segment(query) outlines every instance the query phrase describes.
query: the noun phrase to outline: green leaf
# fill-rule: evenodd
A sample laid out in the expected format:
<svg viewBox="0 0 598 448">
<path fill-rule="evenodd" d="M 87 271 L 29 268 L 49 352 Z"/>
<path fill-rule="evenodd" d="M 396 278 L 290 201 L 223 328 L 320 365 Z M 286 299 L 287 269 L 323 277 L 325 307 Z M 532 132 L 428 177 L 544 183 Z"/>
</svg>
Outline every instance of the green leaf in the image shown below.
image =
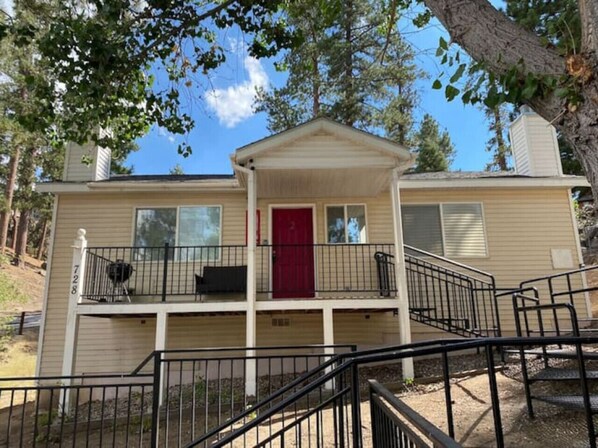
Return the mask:
<svg viewBox="0 0 598 448">
<path fill-rule="evenodd" d="M 432 88 L 438 90 L 442 88 L 442 82 L 438 79 L 437 79 L 433 82 L 432 87 Z"/>
<path fill-rule="evenodd" d="M 450 79 L 450 82 L 453 83 L 457 82 L 462 76 L 465 70 L 466 66 L 466 64 L 460 64 L 459 66 L 453 75 Z"/>
<path fill-rule="evenodd" d="M 445 95 L 448 101 L 452 101 L 460 92 L 461 91 L 457 88 L 451 85 L 447 85 L 445 91 Z"/>
<path fill-rule="evenodd" d="M 444 50 L 447 51 L 448 49 L 448 44 L 444 38 L 442 37 L 440 37 L 439 40 L 439 47 Z"/>
</svg>

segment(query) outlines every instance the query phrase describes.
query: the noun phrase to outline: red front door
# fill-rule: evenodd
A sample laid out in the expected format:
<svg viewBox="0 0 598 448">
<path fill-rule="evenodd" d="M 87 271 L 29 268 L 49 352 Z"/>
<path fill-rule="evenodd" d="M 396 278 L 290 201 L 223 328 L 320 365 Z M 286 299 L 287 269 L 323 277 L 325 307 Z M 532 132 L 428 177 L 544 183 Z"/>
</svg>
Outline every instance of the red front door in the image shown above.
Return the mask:
<svg viewBox="0 0 598 448">
<path fill-rule="evenodd" d="M 289 209 L 272 209 L 272 246 L 273 298 L 303 298 L 314 297 L 315 288 L 314 273 L 313 228 L 312 208 L 305 208 Z"/>
</svg>

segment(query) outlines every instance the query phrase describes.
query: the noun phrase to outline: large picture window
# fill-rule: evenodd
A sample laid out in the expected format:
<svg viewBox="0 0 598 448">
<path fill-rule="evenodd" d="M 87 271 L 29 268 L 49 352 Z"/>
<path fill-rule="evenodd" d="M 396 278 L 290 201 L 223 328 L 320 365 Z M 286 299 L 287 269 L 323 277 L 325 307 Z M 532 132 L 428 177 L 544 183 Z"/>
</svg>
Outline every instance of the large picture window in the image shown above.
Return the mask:
<svg viewBox="0 0 598 448">
<path fill-rule="evenodd" d="M 366 227 L 366 214 L 364 205 L 334 205 L 336 206 L 326 206 L 327 242 L 331 244 L 352 243 L 350 244 L 366 243 L 367 228 Z"/>
<path fill-rule="evenodd" d="M 433 253 L 449 257 L 482 257 L 487 256 L 486 242 L 482 206 L 478 203 L 445 203 L 447 204 L 402 205 L 403 234 L 405 244 Z"/>
<path fill-rule="evenodd" d="M 217 247 L 199 250 L 192 248 L 207 246 L 219 246 L 221 241 L 221 206 L 194 206 L 190 207 L 154 208 L 136 208 L 134 246 L 144 248 L 154 247 L 160 249 L 166 242 L 171 246 L 191 247 L 187 249 L 180 249 L 175 253 L 169 254 L 169 258 L 186 259 L 211 259 L 218 258 L 219 251 Z M 138 257 L 147 258 L 151 251 L 139 251 Z M 155 254 L 151 254 L 151 258 L 156 258 Z"/>
</svg>

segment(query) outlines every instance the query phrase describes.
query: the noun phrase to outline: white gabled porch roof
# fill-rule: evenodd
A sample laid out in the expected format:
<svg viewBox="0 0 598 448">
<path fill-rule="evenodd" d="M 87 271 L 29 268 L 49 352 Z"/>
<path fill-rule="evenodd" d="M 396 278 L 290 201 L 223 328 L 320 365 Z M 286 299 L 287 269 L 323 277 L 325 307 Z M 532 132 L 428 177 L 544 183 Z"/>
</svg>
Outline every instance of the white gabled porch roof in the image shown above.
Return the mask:
<svg viewBox="0 0 598 448">
<path fill-rule="evenodd" d="M 325 118 L 318 118 L 294 128 L 240 148 L 231 157 L 236 176 L 243 187 L 246 183 L 246 174 L 238 166 L 257 170 L 257 189 L 258 197 L 310 197 L 333 196 L 375 196 L 388 187 L 392 170 L 396 168 L 405 170 L 414 163 L 414 157 L 406 148 L 392 141 L 346 126 Z"/>
</svg>

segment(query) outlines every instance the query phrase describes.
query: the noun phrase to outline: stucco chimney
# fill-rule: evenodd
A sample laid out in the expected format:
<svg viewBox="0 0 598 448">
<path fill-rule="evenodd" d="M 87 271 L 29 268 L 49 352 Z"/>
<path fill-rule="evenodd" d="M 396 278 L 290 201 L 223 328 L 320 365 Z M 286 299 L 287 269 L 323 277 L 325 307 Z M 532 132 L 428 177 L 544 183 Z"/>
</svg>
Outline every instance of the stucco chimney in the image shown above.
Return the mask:
<svg viewBox="0 0 598 448">
<path fill-rule="evenodd" d="M 527 106 L 522 106 L 520 115 L 512 124 L 509 131 L 516 174 L 541 177 L 552 176 L 563 176 L 556 130 L 552 125 L 533 111 Z"/>
<path fill-rule="evenodd" d="M 66 148 L 65 161 L 63 180 L 73 182 L 96 181 L 108 179 L 110 176 L 111 152 L 109 148 L 100 147 L 94 144 L 80 145 L 73 143 L 69 143 Z M 91 163 L 85 163 L 85 159 L 91 160 Z"/>
</svg>

